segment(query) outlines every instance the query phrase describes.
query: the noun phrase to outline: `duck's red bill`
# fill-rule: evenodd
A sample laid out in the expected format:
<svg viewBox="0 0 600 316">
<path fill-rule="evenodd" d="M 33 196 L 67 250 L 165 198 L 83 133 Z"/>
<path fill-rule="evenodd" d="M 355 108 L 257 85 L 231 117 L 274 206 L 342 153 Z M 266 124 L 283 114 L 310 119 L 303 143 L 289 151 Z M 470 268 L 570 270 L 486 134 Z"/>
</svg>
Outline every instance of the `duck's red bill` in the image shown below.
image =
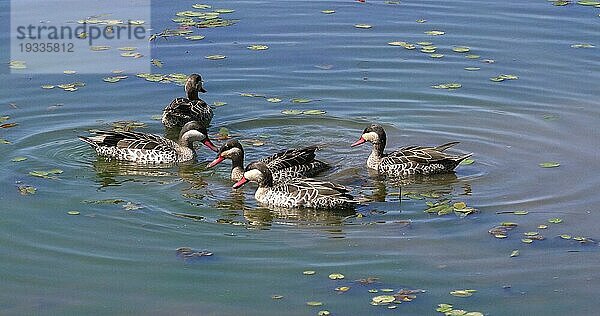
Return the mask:
<svg viewBox="0 0 600 316">
<path fill-rule="evenodd" d="M 218 152 L 219 149 L 209 140 L 211 139 L 206 138 L 203 142 L 204 145 L 210 149 L 215 152 Z"/>
<path fill-rule="evenodd" d="M 243 178 L 241 179 L 233 185 L 234 190 L 235 189 L 239 188 L 244 185 L 244 184 L 248 182 L 248 178 L 247 180 L 245 177 L 241 177 Z"/>
<path fill-rule="evenodd" d="M 362 144 L 366 142 L 366 141 L 361 135 L 360 139 L 355 142 L 356 143 L 351 144 L 351 147 L 354 147 Z"/>
<path fill-rule="evenodd" d="M 219 156 L 206 166 L 209 168 L 211 168 L 222 162 L 224 159 L 223 157 L 219 155 Z"/>
</svg>

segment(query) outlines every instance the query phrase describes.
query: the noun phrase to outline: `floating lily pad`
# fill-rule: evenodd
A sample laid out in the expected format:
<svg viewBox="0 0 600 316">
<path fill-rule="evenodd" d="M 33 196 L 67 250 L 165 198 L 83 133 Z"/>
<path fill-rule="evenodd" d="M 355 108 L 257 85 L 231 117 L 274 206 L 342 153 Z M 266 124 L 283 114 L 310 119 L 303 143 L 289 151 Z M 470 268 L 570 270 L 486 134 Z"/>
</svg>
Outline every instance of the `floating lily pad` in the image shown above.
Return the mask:
<svg viewBox="0 0 600 316">
<path fill-rule="evenodd" d="M 440 36 L 445 34 L 445 32 L 443 31 L 435 30 L 432 30 L 424 32 L 425 34 L 433 36 Z"/>
<path fill-rule="evenodd" d="M 544 162 L 539 164 L 539 166 L 543 168 L 552 168 L 559 167 L 560 165 L 560 163 L 556 162 Z"/>
<path fill-rule="evenodd" d="M 316 274 L 316 271 L 312 270 L 307 270 L 302 272 L 304 273 L 302 274 L 307 275 L 312 275 Z"/>
<path fill-rule="evenodd" d="M 568 240 L 572 239 L 572 236 L 568 234 L 562 234 L 558 236 L 560 237 L 560 238 Z"/>
<path fill-rule="evenodd" d="M 472 54 L 468 54 L 464 56 L 469 59 L 477 59 L 481 57 L 478 55 Z"/>
<path fill-rule="evenodd" d="M 419 23 L 425 23 L 428 21 L 424 19 L 417 19 L 416 22 Z"/>
<path fill-rule="evenodd" d="M 364 29 L 368 29 L 372 28 L 372 25 L 359 23 L 360 24 L 355 24 L 354 27 L 357 28 Z"/>
<path fill-rule="evenodd" d="M 439 89 L 444 89 L 453 90 L 461 88 L 463 86 L 459 83 L 454 82 L 452 83 L 448 83 L 440 84 L 432 86 L 432 88 Z"/>
<path fill-rule="evenodd" d="M 394 296 L 390 295 L 380 295 L 372 298 L 372 304 L 375 305 L 383 305 L 391 303 L 395 301 L 396 299 Z"/>
<path fill-rule="evenodd" d="M 552 218 L 548 220 L 549 223 L 556 224 L 562 223 L 562 219 L 560 218 Z"/>
<path fill-rule="evenodd" d="M 207 9 L 211 8 L 211 5 L 203 4 L 194 4 L 193 3 L 192 8 L 197 9 Z"/>
<path fill-rule="evenodd" d="M 442 54 L 433 53 L 433 54 L 428 55 L 432 58 L 442 58 L 445 56 Z"/>
<path fill-rule="evenodd" d="M 10 160 L 13 162 L 21 162 L 26 160 L 29 158 L 20 156 L 19 157 L 15 157 Z"/>
<path fill-rule="evenodd" d="M 219 101 L 215 101 L 214 103 L 213 101 L 213 106 L 218 107 L 223 106 L 227 104 L 226 102 Z"/>
<path fill-rule="evenodd" d="M 322 115 L 326 114 L 326 111 L 320 110 L 305 110 L 301 113 L 305 115 Z"/>
<path fill-rule="evenodd" d="M 313 101 L 314 100 L 303 98 L 295 98 L 290 101 L 293 103 L 308 103 Z"/>
<path fill-rule="evenodd" d="M 275 300 L 278 300 L 283 298 L 283 296 L 281 295 L 272 295 L 271 298 Z"/>
<path fill-rule="evenodd" d="M 277 103 L 282 102 L 282 100 L 278 98 L 273 97 L 271 98 L 270 98 L 265 99 L 269 102 L 273 103 Z"/>
<path fill-rule="evenodd" d="M 217 55 L 211 55 L 205 56 L 206 59 L 213 60 L 218 60 L 225 59 L 226 57 L 225 55 L 221 55 L 215 54 Z"/>
<path fill-rule="evenodd" d="M 309 301 L 305 303 L 307 304 L 305 305 L 312 306 L 322 306 L 323 304 L 322 302 L 316 301 Z"/>
<path fill-rule="evenodd" d="M 481 69 L 480 67 L 465 67 L 464 70 L 471 71 L 477 71 Z"/>
<path fill-rule="evenodd" d="M 467 289 L 463 290 L 454 290 L 449 293 L 452 295 L 458 297 L 469 297 L 473 295 L 476 291 L 477 290 L 472 290 Z"/>
<path fill-rule="evenodd" d="M 247 46 L 248 49 L 253 50 L 267 50 L 269 47 L 266 45 L 260 45 L 257 44 L 253 45 Z"/>
<path fill-rule="evenodd" d="M 513 211 L 512 213 L 515 215 L 526 215 L 530 212 L 522 210 L 517 210 L 519 211 Z"/>
<path fill-rule="evenodd" d="M 0 139 L 0 144 L 11 144 L 11 142 L 5 139 L 1 138 Z"/>
<path fill-rule="evenodd" d="M 464 165 L 470 165 L 474 163 L 476 161 L 472 159 L 466 159 L 464 160 L 459 164 Z"/>
<path fill-rule="evenodd" d="M 201 35 L 193 35 L 191 36 L 186 36 L 185 39 L 194 41 L 199 40 L 201 40 L 205 38 L 205 36 Z"/>
<path fill-rule="evenodd" d="M 321 12 L 325 14 L 331 14 L 335 13 L 335 10 L 322 10 Z"/>
<path fill-rule="evenodd" d="M 351 288 L 347 286 L 342 286 L 340 287 L 336 287 L 334 290 L 338 292 L 346 292 Z"/>
<path fill-rule="evenodd" d="M 67 214 L 70 215 L 80 215 L 80 212 L 79 211 L 71 210 L 73 211 L 68 211 Z"/>
<path fill-rule="evenodd" d="M 231 9 L 215 9 L 214 12 L 222 14 L 226 14 L 235 12 L 235 10 Z"/>
<path fill-rule="evenodd" d="M 28 68 L 27 67 L 25 61 L 11 60 L 9 63 L 9 68 L 12 69 L 19 70 Z"/>
<path fill-rule="evenodd" d="M 0 116 L 0 123 L 4 122 L 10 119 L 10 116 Z"/>
<path fill-rule="evenodd" d="M 71 75 L 72 74 L 76 74 L 76 71 L 72 70 L 65 70 L 64 69 L 63 74 Z"/>
<path fill-rule="evenodd" d="M 329 278 L 330 279 L 335 280 L 340 279 L 344 279 L 345 276 L 343 274 L 337 273 L 333 273 L 328 276 Z"/>
<path fill-rule="evenodd" d="M 110 49 L 112 47 L 103 45 L 99 45 L 97 46 L 90 46 L 90 50 L 95 51 L 105 51 Z"/>
<path fill-rule="evenodd" d="M 533 242 L 533 239 L 528 238 L 524 238 L 520 240 L 522 241 L 520 242 L 527 243 L 528 243 L 528 244 Z"/>
<path fill-rule="evenodd" d="M 403 41 L 396 41 L 392 42 L 389 42 L 388 45 L 395 46 L 399 46 L 409 50 L 412 50 L 416 48 L 417 47 L 413 44 L 408 43 Z"/>
<path fill-rule="evenodd" d="M 59 169 L 51 169 L 46 171 L 36 170 L 29 172 L 29 175 L 43 178 L 52 179 L 57 178 L 53 176 L 55 175 L 64 173 L 63 172 L 63 170 Z"/>
<path fill-rule="evenodd" d="M 519 256 L 520 253 L 519 250 L 513 250 L 510 255 L 510 257 L 515 257 Z"/>
<path fill-rule="evenodd" d="M 285 110 L 281 111 L 282 114 L 287 115 L 298 115 L 302 114 L 303 111 L 299 110 Z"/>
<path fill-rule="evenodd" d="M 28 195 L 32 195 L 36 193 L 37 189 L 35 187 L 27 185 L 21 185 L 23 186 L 18 186 L 17 188 L 20 194 L 24 196 Z"/>
<path fill-rule="evenodd" d="M 470 51 L 470 48 L 465 46 L 456 46 L 452 48 L 452 51 L 459 53 L 465 53 Z"/>
<path fill-rule="evenodd" d="M 571 1 L 563 0 L 555 0 L 557 1 L 552 1 L 553 5 L 556 6 L 565 6 L 571 3 Z"/>
<path fill-rule="evenodd" d="M 587 6 L 596 6 L 600 5 L 600 1 L 580 0 L 582 1 L 578 1 L 577 4 Z"/>
<path fill-rule="evenodd" d="M 328 311 L 326 310 L 322 310 L 318 312 L 317 315 L 320 316 L 328 316 L 332 314 Z"/>
</svg>

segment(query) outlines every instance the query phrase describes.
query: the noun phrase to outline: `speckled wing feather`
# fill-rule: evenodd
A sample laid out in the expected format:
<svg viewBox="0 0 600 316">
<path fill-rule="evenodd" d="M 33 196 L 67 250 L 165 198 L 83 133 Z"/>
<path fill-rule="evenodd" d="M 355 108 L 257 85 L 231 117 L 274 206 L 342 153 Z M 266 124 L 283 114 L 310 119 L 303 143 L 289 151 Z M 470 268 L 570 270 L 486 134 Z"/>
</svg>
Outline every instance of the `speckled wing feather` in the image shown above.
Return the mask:
<svg viewBox="0 0 600 316">
<path fill-rule="evenodd" d="M 265 163 L 269 169 L 275 172 L 285 169 L 297 166 L 309 164 L 314 161 L 315 157 L 316 146 L 310 146 L 300 149 L 292 149 L 277 153 L 271 156 L 261 159 L 260 161 Z"/>
<path fill-rule="evenodd" d="M 118 131 L 95 131 L 94 133 L 99 136 L 103 136 L 94 138 L 102 141 L 96 143 L 100 146 L 107 146 L 111 147 L 113 146 L 118 148 L 127 149 L 162 150 L 173 150 L 175 147 L 175 143 L 170 140 L 154 134 L 150 134 L 134 132 Z"/>
<path fill-rule="evenodd" d="M 213 111 L 204 100 L 190 100 L 186 98 L 175 98 L 165 109 L 164 108 L 162 122 L 169 127 L 183 125 L 192 120 L 196 120 L 207 129 L 213 117 Z"/>
</svg>

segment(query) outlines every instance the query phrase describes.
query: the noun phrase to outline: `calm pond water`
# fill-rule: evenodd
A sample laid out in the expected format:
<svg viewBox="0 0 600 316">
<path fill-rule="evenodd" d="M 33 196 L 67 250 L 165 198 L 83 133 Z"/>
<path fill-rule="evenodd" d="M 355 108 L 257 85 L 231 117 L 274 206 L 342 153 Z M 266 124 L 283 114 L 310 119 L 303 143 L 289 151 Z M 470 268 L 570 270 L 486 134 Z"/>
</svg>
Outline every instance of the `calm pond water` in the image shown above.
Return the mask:
<svg viewBox="0 0 600 316">
<path fill-rule="evenodd" d="M 438 303 L 453 304 L 454 308 L 494 315 L 593 315 L 600 286 L 599 209 L 599 110 L 600 54 L 599 48 L 575 48 L 574 43 L 600 45 L 600 9 L 581 5 L 554 6 L 549 1 L 402 1 L 399 5 L 378 1 L 210 1 L 206 4 L 236 10 L 226 16 L 239 21 L 234 26 L 193 30 L 207 37 L 197 42 L 180 38 L 158 39 L 152 47 L 152 56 L 165 64 L 154 73 L 201 73 L 205 80 L 205 101 L 228 103 L 215 109 L 211 133 L 225 127 L 242 139 L 260 140 L 264 146 L 246 146 L 249 159 L 261 157 L 284 148 L 318 143 L 325 146 L 317 155 L 336 166 L 323 176 L 354 188 L 353 194 L 365 200 L 357 209 L 360 216 L 330 212 L 272 212 L 258 207 L 253 198 L 254 185 L 232 191 L 227 163 L 211 171 L 204 168 L 215 154 L 199 147 L 199 162 L 170 168 L 144 168 L 101 161 L 76 136 L 121 120 L 137 120 L 147 125 L 137 130 L 163 134 L 162 124 L 153 118 L 175 97 L 184 94 L 181 86 L 146 81 L 133 75 L 115 84 L 103 82 L 104 75 L 29 75 L 1 74 L 0 115 L 19 125 L 0 130 L 0 137 L 12 143 L 0 145 L 0 243 L 0 314 L 86 314 L 315 315 L 322 309 L 336 315 L 435 315 Z M 436 144 L 458 140 L 454 153 L 474 152 L 474 164 L 458 166 L 456 174 L 401 187 L 370 176 L 364 166 L 369 148 L 348 148 L 370 122 L 379 122 L 387 129 L 389 149 L 408 144 Z M 153 28 L 157 32 L 178 26 L 171 21 L 177 11 L 191 10 L 192 1 L 153 2 Z M 370 305 L 373 296 L 391 294 L 380 289 L 421 289 L 427 291 L 393 309 Z M 465 217 L 424 213 L 427 204 L 444 198 L 476 208 L 479 212 Z M 444 58 L 431 58 L 428 53 L 386 44 L 393 41 L 432 42 Z M 176 255 L 177 247 L 212 251 L 215 255 L 186 261 Z M 40 89 L 40 85 L 82 81 L 87 85 L 75 92 Z M 502 240 L 487 232 L 504 221 L 518 223 Z M 282 115 L 285 109 L 324 110 L 326 115 Z M 63 170 L 49 179 L 29 175 L 30 170 Z M 521 241 L 527 232 L 538 232 L 546 238 L 529 244 Z M 457 90 L 433 89 L 432 85 L 457 82 L 463 86 Z M 471 297 L 454 297 L 451 290 L 477 289 Z M 515 74 L 519 79 L 494 82 L 489 79 L 502 74 Z M 17 188 L 27 185 L 37 188 L 36 194 L 23 196 Z M 284 100 L 270 104 L 264 97 L 246 97 L 240 93 L 253 93 Z M 269 50 L 253 51 L 245 47 L 254 44 L 268 45 Z M 559 168 L 540 168 L 540 162 L 560 162 Z M 468 54 L 451 51 L 454 46 L 469 46 Z M 371 285 L 354 281 L 370 277 L 379 278 Z M 8 34 L 2 33 L 2 51 L 8 49 Z M 330 273 L 343 273 L 345 279 L 329 280 Z M 226 55 L 224 60 L 208 60 L 205 55 Z M 588 237 L 584 243 L 559 237 Z M 310 103 L 291 103 L 294 98 L 312 99 Z M 434 29 L 446 34 L 433 36 L 423 33 Z M 7 3 L 2 3 L 2 20 L 6 19 Z M 355 24 L 372 24 L 370 29 L 355 28 Z M 343 285 L 351 288 L 344 293 L 334 289 Z M 307 306 L 308 301 L 322 302 L 323 306 Z M 465 71 L 464 67 L 480 67 L 479 71 Z M 561 223 L 548 223 L 550 218 L 561 218 Z M 528 211 L 527 215 L 511 214 L 520 210 Z"/>
</svg>

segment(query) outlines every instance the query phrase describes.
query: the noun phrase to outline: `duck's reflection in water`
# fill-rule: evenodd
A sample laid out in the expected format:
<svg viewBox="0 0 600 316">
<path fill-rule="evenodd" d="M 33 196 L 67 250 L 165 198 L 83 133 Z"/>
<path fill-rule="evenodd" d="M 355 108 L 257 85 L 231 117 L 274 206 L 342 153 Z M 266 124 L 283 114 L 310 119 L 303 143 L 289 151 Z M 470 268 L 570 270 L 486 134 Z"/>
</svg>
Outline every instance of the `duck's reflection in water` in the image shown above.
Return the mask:
<svg viewBox="0 0 600 316">
<path fill-rule="evenodd" d="M 101 188 L 111 186 L 119 186 L 126 182 L 152 182 L 169 183 L 173 181 L 168 179 L 168 177 L 176 176 L 171 168 L 175 165 L 173 164 L 168 164 L 154 165 L 150 164 L 146 165 L 142 165 L 130 162 L 111 160 L 104 157 L 98 157 L 93 163 L 93 167 L 96 173 L 97 181 Z"/>
</svg>

